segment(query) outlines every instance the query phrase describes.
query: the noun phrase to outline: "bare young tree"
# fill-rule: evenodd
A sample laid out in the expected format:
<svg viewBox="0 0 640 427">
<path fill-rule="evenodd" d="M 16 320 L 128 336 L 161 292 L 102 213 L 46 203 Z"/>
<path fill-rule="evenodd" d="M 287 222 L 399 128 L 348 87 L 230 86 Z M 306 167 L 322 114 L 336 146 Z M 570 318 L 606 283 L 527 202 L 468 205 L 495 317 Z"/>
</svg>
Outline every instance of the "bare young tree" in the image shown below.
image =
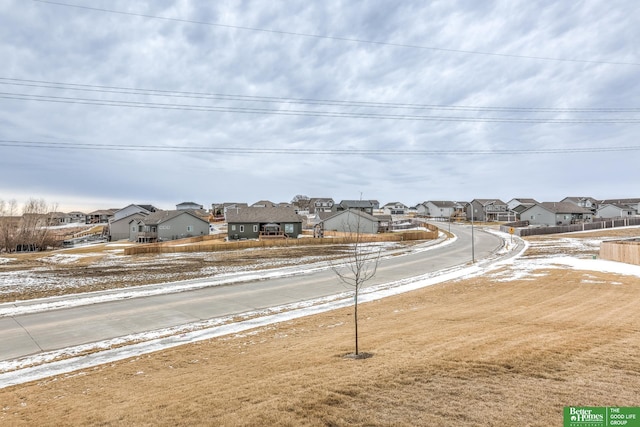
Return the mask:
<svg viewBox="0 0 640 427">
<path fill-rule="evenodd" d="M 365 283 L 374 277 L 376 273 L 380 258 L 381 249 L 372 249 L 371 245 L 367 245 L 362 241 L 365 234 L 361 215 L 357 212 L 348 211 L 347 215 L 347 219 L 343 225 L 347 231 L 350 241 L 351 241 L 347 258 L 346 263 L 342 265 L 336 265 L 332 263 L 332 269 L 340 281 L 346 286 L 354 290 L 354 304 L 355 358 L 363 358 L 369 356 L 368 354 L 360 354 L 359 349 L 358 320 L 358 306 L 360 293 Z"/>
<path fill-rule="evenodd" d="M 31 249 L 44 250 L 53 243 L 50 230 L 51 222 L 56 206 L 49 206 L 44 199 L 32 199 L 27 201 L 23 207 L 22 216 L 22 222 L 18 239 L 18 243 Z"/>
<path fill-rule="evenodd" d="M 16 240 L 18 232 L 19 221 L 17 200 L 13 199 L 8 201 L 0 200 L 0 251 L 12 252 L 15 250 Z"/>
</svg>

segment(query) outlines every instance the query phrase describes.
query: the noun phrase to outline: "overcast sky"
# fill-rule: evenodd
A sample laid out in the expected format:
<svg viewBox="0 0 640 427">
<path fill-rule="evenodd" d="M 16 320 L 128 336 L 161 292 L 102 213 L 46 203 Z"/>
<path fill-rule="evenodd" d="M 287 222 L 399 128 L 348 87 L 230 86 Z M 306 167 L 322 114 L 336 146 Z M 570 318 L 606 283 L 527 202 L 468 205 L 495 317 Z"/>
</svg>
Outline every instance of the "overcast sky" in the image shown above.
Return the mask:
<svg viewBox="0 0 640 427">
<path fill-rule="evenodd" d="M 210 207 L 212 202 L 290 201 L 296 194 L 340 200 L 361 198 L 412 205 L 429 200 L 469 201 L 475 198 L 534 198 L 540 201 L 558 201 L 567 196 L 606 198 L 639 197 L 640 121 L 640 5 L 637 0 L 539 1 L 341 1 L 335 0 L 239 1 L 179 1 L 71 0 L 67 3 L 19 0 L 0 0 L 0 200 L 43 198 L 63 211 L 119 208 L 135 202 L 170 209 L 187 200 Z"/>
</svg>

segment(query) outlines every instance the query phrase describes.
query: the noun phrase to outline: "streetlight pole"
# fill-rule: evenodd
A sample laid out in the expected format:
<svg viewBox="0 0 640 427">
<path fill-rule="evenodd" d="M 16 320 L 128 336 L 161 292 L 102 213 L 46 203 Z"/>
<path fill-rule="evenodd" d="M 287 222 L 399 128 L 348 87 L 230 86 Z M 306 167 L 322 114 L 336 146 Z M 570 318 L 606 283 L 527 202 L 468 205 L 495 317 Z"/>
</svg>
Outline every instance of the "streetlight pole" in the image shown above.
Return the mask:
<svg viewBox="0 0 640 427">
<path fill-rule="evenodd" d="M 472 263 L 475 263 L 474 234 L 474 214 L 475 216 L 473 204 L 472 206 L 471 204 L 471 245 L 472 259 Z"/>
</svg>

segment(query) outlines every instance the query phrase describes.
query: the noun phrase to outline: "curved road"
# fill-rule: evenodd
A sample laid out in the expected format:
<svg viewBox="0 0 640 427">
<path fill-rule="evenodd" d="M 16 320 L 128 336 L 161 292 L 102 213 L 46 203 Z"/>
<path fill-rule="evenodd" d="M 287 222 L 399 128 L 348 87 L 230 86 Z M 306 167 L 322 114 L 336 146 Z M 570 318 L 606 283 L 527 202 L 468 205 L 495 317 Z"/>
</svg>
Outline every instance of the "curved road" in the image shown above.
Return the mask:
<svg viewBox="0 0 640 427">
<path fill-rule="evenodd" d="M 0 318 L 0 362 L 33 354 L 155 330 L 236 314 L 337 294 L 348 290 L 339 281 L 331 269 L 326 268 L 302 274 L 261 280 L 238 277 L 235 283 L 229 285 L 204 287 L 188 291 L 133 298 Z M 452 230 L 459 238 L 451 243 L 399 256 L 383 256 L 379 263 L 376 276 L 364 285 L 372 286 L 396 281 L 471 263 L 471 227 L 451 225 Z M 497 236 L 481 231 L 476 226 L 474 236 L 475 261 L 488 257 L 502 247 L 502 240 Z"/>
</svg>

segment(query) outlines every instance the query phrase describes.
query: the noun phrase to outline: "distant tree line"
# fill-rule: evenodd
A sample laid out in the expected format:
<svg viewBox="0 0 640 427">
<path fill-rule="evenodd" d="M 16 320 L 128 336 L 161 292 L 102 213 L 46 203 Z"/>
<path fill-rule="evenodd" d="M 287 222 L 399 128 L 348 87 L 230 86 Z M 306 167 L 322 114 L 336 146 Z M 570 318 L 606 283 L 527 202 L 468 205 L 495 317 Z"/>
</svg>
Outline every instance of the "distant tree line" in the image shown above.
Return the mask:
<svg viewBox="0 0 640 427">
<path fill-rule="evenodd" d="M 0 252 L 33 251 L 45 250 L 56 245 L 56 240 L 53 235 L 50 228 L 52 218 L 56 207 L 48 205 L 44 199 L 30 199 L 20 208 L 16 200 L 5 201 L 0 199 Z"/>
</svg>

